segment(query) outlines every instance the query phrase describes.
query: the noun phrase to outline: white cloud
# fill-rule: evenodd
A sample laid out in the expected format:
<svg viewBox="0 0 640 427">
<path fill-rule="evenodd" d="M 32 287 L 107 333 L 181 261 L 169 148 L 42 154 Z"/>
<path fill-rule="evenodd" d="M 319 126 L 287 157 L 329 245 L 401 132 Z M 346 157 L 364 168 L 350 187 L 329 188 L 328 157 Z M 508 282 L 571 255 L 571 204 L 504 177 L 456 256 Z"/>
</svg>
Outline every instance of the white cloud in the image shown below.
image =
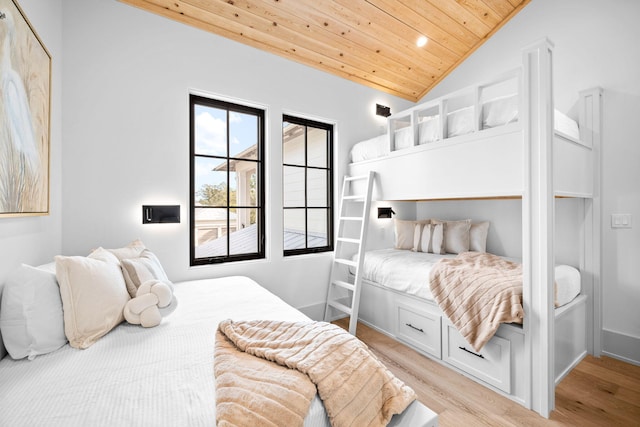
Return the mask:
<svg viewBox="0 0 640 427">
<path fill-rule="evenodd" d="M 238 123 L 242 122 L 242 115 L 236 112 L 230 111 L 229 114 L 229 119 L 231 123 Z"/>
<path fill-rule="evenodd" d="M 226 155 L 226 123 L 222 120 L 214 117 L 208 112 L 204 111 L 197 115 L 195 124 L 196 128 L 196 148 L 197 154 L 222 155 Z"/>
</svg>

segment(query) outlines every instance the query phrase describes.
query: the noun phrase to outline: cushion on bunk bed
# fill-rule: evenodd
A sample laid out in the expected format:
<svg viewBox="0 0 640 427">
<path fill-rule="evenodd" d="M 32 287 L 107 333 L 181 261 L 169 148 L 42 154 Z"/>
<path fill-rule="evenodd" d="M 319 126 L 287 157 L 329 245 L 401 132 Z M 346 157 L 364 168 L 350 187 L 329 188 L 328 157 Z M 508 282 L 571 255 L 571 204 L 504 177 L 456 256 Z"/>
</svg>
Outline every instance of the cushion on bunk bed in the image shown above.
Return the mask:
<svg viewBox="0 0 640 427">
<path fill-rule="evenodd" d="M 517 94 L 514 94 L 492 99 L 485 102 L 482 106 L 482 127 L 483 129 L 501 126 L 518 121 L 518 98 Z"/>
<path fill-rule="evenodd" d="M 469 251 L 470 243 L 470 236 L 471 220 L 445 221 L 437 219 L 432 219 L 430 223 L 437 224 L 442 224 L 444 229 L 444 251 L 447 253 L 452 253 L 456 254 Z"/>
<path fill-rule="evenodd" d="M 453 111 L 447 114 L 447 137 L 451 138 L 452 137 L 467 134 L 473 132 L 474 128 L 473 123 L 473 107 L 472 106 Z"/>
<path fill-rule="evenodd" d="M 393 151 L 398 150 L 410 147 L 414 145 L 413 138 L 413 128 L 410 126 L 408 126 L 395 130 L 394 134 L 394 138 Z"/>
<path fill-rule="evenodd" d="M 465 252 L 452 259 L 441 259 L 431 270 L 429 279 L 432 295 L 444 313 L 475 351 L 480 351 L 483 347 L 494 335 L 501 323 L 522 323 L 524 315 L 522 303 L 522 265 L 489 253 Z"/>
<path fill-rule="evenodd" d="M 410 250 L 415 247 L 415 224 L 426 224 L 430 222 L 430 220 L 404 220 L 394 219 L 394 247 L 397 249 L 403 249 Z"/>
<path fill-rule="evenodd" d="M 481 252 L 486 252 L 486 243 L 490 224 L 489 220 L 477 223 L 471 223 L 469 234 L 469 246 L 470 251 Z"/>
<path fill-rule="evenodd" d="M 418 144 L 420 145 L 436 141 L 439 139 L 439 115 L 423 117 L 418 124 Z"/>
</svg>

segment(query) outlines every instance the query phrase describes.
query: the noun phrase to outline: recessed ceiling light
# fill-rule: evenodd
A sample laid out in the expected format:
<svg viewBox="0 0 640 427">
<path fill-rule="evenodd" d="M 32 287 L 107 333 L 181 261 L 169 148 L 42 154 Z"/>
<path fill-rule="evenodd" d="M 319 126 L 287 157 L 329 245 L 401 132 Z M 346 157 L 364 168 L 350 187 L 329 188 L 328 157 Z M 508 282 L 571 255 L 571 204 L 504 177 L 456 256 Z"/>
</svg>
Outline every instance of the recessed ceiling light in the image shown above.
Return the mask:
<svg viewBox="0 0 640 427">
<path fill-rule="evenodd" d="M 422 47 L 426 45 L 428 40 L 426 36 L 420 36 L 417 40 L 416 44 L 418 47 Z"/>
</svg>

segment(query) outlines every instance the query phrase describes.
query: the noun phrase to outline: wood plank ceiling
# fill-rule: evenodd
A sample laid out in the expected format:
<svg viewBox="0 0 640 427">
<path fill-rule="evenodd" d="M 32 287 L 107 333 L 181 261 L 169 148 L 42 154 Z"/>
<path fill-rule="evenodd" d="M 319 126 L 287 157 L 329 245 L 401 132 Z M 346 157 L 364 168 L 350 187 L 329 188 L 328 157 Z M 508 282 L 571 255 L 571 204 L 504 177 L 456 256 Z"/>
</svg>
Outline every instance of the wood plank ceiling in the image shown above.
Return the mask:
<svg viewBox="0 0 640 427">
<path fill-rule="evenodd" d="M 414 102 L 419 100 L 432 88 L 527 4 L 531 0 L 119 0 L 122 2 L 293 60 Z M 423 47 L 417 47 L 416 42 L 420 36 L 426 36 L 429 42 Z"/>
</svg>

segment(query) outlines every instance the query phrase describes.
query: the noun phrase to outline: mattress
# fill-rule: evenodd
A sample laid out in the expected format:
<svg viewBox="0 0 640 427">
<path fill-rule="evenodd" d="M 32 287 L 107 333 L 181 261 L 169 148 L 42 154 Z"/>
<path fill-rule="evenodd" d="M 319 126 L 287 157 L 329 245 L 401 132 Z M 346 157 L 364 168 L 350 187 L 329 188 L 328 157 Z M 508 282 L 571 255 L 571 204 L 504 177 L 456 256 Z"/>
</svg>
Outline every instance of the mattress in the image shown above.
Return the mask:
<svg viewBox="0 0 640 427">
<path fill-rule="evenodd" d="M 32 360 L 13 360 L 7 357 L 0 361 L 0 426 L 215 426 L 215 386 L 213 372 L 214 339 L 217 325 L 223 319 L 274 319 L 300 321 L 308 318 L 245 276 L 177 283 L 174 290 L 179 307 L 157 327 L 147 329 L 123 323 L 86 350 L 77 350 L 67 345 L 60 349 Z M 304 426 L 328 426 L 329 422 L 320 399 L 316 395 Z"/>
<path fill-rule="evenodd" d="M 396 249 L 381 249 L 381 250 L 366 251 L 363 269 L 363 278 L 387 288 L 434 302 L 429 285 L 429 275 L 433 266 L 442 258 L 455 258 L 456 254 L 444 254 L 444 255 Z M 556 291 L 556 307 L 566 305 L 579 295 L 581 288 L 581 280 L 579 271 L 574 267 L 566 265 L 557 265 L 555 269 Z"/>
</svg>

